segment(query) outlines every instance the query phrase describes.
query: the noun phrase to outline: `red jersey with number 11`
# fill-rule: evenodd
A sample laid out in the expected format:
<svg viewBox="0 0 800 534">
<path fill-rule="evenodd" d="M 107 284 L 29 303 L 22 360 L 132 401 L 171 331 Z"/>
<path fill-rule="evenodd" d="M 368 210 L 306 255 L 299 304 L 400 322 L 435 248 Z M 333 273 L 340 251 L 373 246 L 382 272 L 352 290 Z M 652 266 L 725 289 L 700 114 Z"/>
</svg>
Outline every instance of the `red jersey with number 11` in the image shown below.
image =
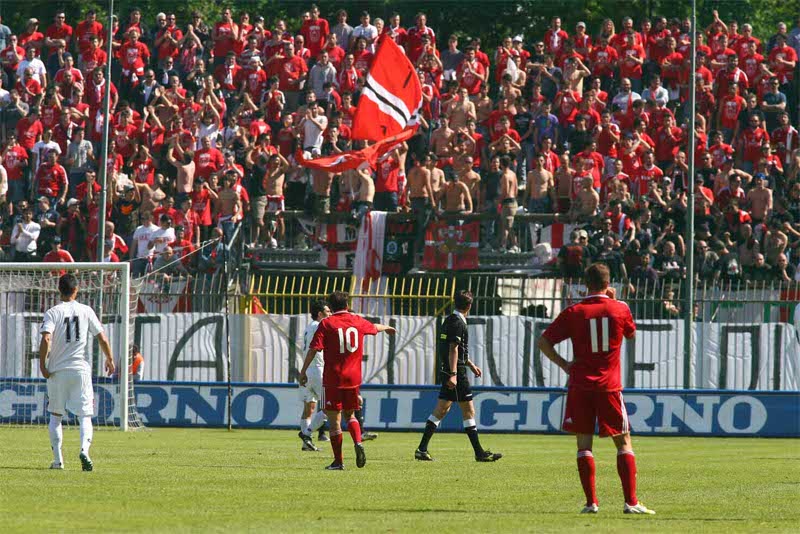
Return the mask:
<svg viewBox="0 0 800 534">
<path fill-rule="evenodd" d="M 362 368 L 364 335 L 377 335 L 377 330 L 374 324 L 361 317 L 346 310 L 337 312 L 321 321 L 309 348 L 324 352 L 323 386 L 347 389 L 359 387 L 362 381 Z"/>
<path fill-rule="evenodd" d="M 636 328 L 629 307 L 623 302 L 609 298 L 604 295 L 592 295 L 562 311 L 556 319 L 545 331 L 542 335 L 554 345 L 571 338 L 573 349 L 573 364 L 570 370 L 569 387 L 592 391 L 611 392 L 621 390 L 620 349 L 624 337 L 630 338 L 634 335 Z"/>
</svg>

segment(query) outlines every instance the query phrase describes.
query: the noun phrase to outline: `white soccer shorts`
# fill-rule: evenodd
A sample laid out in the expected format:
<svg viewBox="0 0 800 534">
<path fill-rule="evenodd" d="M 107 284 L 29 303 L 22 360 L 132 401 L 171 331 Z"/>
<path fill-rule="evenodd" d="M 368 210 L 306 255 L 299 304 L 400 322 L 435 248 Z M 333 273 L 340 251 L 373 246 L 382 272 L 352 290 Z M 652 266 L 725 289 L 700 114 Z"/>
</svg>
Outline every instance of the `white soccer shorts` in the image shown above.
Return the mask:
<svg viewBox="0 0 800 534">
<path fill-rule="evenodd" d="M 94 398 L 92 381 L 89 373 L 81 371 L 64 370 L 53 373 L 47 380 L 48 412 L 66 415 L 65 409 L 77 416 L 94 416 Z"/>
<path fill-rule="evenodd" d="M 322 386 L 322 370 L 316 367 L 310 367 L 307 371 L 308 380 L 305 386 L 300 386 L 300 395 L 301 399 L 304 403 L 315 402 L 319 402 L 321 395 L 323 391 Z"/>
</svg>

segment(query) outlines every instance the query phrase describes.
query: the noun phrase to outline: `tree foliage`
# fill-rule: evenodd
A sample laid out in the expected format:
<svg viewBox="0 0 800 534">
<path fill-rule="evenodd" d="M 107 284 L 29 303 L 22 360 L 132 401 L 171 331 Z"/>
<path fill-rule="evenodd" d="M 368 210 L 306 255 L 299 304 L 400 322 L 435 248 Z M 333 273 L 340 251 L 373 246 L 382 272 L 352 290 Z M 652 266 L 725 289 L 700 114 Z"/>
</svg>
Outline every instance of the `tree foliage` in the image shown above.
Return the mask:
<svg viewBox="0 0 800 534">
<path fill-rule="evenodd" d="M 462 1 L 444 0 L 359 0 L 354 2 L 318 2 L 323 15 L 334 25 L 336 10 L 343 8 L 349 12 L 349 24 L 356 25 L 361 11 L 366 9 L 374 17 L 388 18 L 392 12 L 399 12 L 405 26 L 413 24 L 414 15 L 419 12 L 427 13 L 429 25 L 437 31 L 443 46 L 449 33 L 480 37 L 487 48 L 495 46 L 504 36 L 521 34 L 531 38 L 539 38 L 546 30 L 552 17 L 561 16 L 564 28 L 570 32 L 578 21 L 586 21 L 590 34 L 597 32 L 605 18 L 611 18 L 619 28 L 623 16 L 631 16 L 637 25 L 642 18 L 662 15 L 668 18 L 689 16 L 691 9 L 691 0 L 469 0 Z M 124 20 L 134 7 L 141 9 L 146 24 L 153 25 L 156 13 L 174 11 L 185 25 L 192 10 L 199 10 L 208 22 L 217 19 L 223 7 L 230 6 L 235 12 L 247 11 L 252 15 L 263 15 L 269 27 L 278 18 L 285 18 L 290 28 L 298 28 L 302 14 L 312 2 L 288 0 L 237 0 L 233 1 L 199 0 L 115 0 L 115 11 Z M 766 39 L 774 33 L 778 21 L 784 21 L 792 28 L 800 10 L 800 0 L 698 0 L 698 27 L 705 27 L 712 19 L 712 11 L 717 9 L 724 21 L 736 20 L 740 23 L 753 23 L 756 35 Z M 34 16 L 41 20 L 40 29 L 47 28 L 56 10 L 65 10 L 68 21 L 77 22 L 88 9 L 96 9 L 103 20 L 107 19 L 108 0 L 61 1 L 57 0 L 3 0 L 0 4 L 0 12 L 5 23 L 16 31 L 21 31 L 27 19 Z"/>
</svg>

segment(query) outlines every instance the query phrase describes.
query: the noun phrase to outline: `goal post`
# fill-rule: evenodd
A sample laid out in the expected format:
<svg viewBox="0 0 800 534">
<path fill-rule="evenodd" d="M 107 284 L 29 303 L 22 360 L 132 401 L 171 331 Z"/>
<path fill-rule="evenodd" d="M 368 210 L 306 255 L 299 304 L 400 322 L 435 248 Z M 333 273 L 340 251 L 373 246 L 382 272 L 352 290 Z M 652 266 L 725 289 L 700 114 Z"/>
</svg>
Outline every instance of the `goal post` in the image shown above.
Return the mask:
<svg viewBox="0 0 800 534">
<path fill-rule="evenodd" d="M 41 424 L 46 422 L 46 388 L 38 366 L 39 329 L 45 311 L 59 302 L 58 280 L 63 273 L 70 272 L 78 276 L 79 286 L 77 301 L 92 307 L 103 325 L 111 346 L 117 369 L 114 377 L 106 377 L 103 358 L 96 340 L 90 344 L 86 356 L 92 368 L 92 377 L 96 387 L 95 404 L 95 423 L 98 428 L 117 427 L 123 431 L 144 427 L 136 409 L 133 379 L 129 372 L 134 324 L 133 318 L 138 300 L 138 283 L 130 279 L 130 263 L 0 263 L 0 423 L 17 425 Z"/>
</svg>

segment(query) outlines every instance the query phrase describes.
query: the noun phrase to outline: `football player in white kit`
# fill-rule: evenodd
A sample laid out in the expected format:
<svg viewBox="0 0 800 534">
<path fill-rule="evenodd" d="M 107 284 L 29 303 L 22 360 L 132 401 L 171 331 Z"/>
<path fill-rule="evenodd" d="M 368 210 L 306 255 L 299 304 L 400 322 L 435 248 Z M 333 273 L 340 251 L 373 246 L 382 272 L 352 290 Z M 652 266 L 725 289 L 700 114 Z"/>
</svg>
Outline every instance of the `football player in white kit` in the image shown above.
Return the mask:
<svg viewBox="0 0 800 534">
<path fill-rule="evenodd" d="M 47 379 L 48 409 L 50 413 L 49 432 L 54 458 L 51 469 L 64 469 L 64 462 L 61 449 L 63 440 L 62 417 L 67 409 L 79 418 L 81 448 L 79 456 L 83 471 L 92 471 L 93 465 L 89 453 L 93 432 L 91 418 L 94 412 L 94 399 L 90 365 L 86 357 L 86 350 L 91 340 L 90 335 L 98 338 L 99 345 L 106 358 L 106 368 L 109 374 L 115 372 L 111 348 L 102 326 L 93 309 L 75 301 L 78 290 L 78 280 L 74 274 L 65 274 L 59 278 L 58 287 L 62 302 L 46 311 L 41 329 L 41 338 L 39 352 L 41 374 Z"/>
<path fill-rule="evenodd" d="M 324 363 L 322 352 L 318 352 L 307 371 L 308 381 L 299 388 L 301 401 L 303 402 L 303 412 L 300 419 L 300 431 L 298 435 L 303 442 L 302 451 L 316 451 L 319 449 L 314 444 L 312 438 L 313 433 L 323 425 L 327 419 L 324 410 L 314 411 L 322 393 L 322 379 Z M 303 354 L 307 353 L 314 335 L 321 320 L 331 315 L 330 309 L 325 301 L 320 300 L 312 302 L 310 313 L 312 320 L 306 327 L 304 334 Z"/>
</svg>

